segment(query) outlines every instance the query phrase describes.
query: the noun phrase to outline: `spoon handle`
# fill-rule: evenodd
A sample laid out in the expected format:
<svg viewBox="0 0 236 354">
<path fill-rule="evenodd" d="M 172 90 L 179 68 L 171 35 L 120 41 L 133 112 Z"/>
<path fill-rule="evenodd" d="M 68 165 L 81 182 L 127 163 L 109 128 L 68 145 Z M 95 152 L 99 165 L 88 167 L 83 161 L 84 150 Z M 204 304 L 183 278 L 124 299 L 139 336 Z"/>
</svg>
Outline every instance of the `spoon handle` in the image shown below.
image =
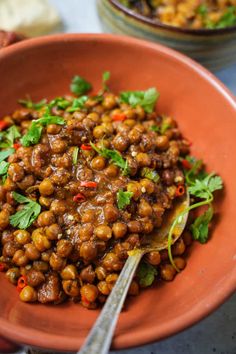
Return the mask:
<svg viewBox="0 0 236 354">
<path fill-rule="evenodd" d="M 109 350 L 116 324 L 123 305 L 131 282 L 134 274 L 140 261 L 142 257 L 143 253 L 142 251 L 136 251 L 133 255 L 129 256 L 110 295 L 109 296 L 98 318 L 92 328 L 84 344 L 81 349 L 77 354 L 107 354 Z"/>
</svg>

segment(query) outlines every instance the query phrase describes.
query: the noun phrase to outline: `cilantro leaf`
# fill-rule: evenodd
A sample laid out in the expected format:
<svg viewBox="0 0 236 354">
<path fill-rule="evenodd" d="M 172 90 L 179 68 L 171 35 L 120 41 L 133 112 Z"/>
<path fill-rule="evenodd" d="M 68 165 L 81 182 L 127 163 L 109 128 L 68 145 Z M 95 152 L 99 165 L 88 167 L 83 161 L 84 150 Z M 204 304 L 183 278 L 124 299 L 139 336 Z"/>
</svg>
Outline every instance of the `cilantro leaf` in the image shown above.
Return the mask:
<svg viewBox="0 0 236 354">
<path fill-rule="evenodd" d="M 63 97 L 58 97 L 54 99 L 49 103 L 50 108 L 51 107 L 55 107 L 54 106 L 59 108 L 60 109 L 64 110 L 68 107 L 69 107 L 71 103 Z"/>
<path fill-rule="evenodd" d="M 115 150 L 111 150 L 104 147 L 99 149 L 91 142 L 90 143 L 90 144 L 95 151 L 100 155 L 108 159 L 111 159 L 114 163 L 114 164 L 122 169 L 125 175 L 129 173 L 129 169 L 127 160 L 124 159 L 119 152 Z"/>
<path fill-rule="evenodd" d="M 109 81 L 110 77 L 110 73 L 111 72 L 108 71 L 104 72 L 102 77 L 103 85 L 103 90 L 105 91 L 109 91 L 109 89 L 107 85 L 107 81 Z"/>
<path fill-rule="evenodd" d="M 221 178 L 222 177 L 215 175 L 217 176 L 213 176 L 209 179 L 208 184 L 209 189 L 211 192 L 212 193 L 217 190 L 219 190 L 223 188 L 223 182 Z"/>
<path fill-rule="evenodd" d="M 162 135 L 166 133 L 165 132 L 171 127 L 168 123 L 163 122 L 161 125 L 161 126 L 154 125 L 150 127 L 151 132 L 152 131 L 161 133 Z"/>
<path fill-rule="evenodd" d="M 45 126 L 49 124 L 56 124 L 61 125 L 65 124 L 65 122 L 63 118 L 58 116 L 51 116 L 46 113 L 43 117 L 38 119 L 39 120 L 33 120 L 29 129 L 27 133 L 21 138 L 21 142 L 23 146 L 28 146 L 33 145 L 38 143 L 41 137 L 43 126 Z"/>
<path fill-rule="evenodd" d="M 192 156 L 186 156 L 186 160 L 193 166 L 190 169 L 185 171 L 185 176 L 187 184 L 190 185 L 194 183 L 196 179 L 201 180 L 207 176 L 206 172 L 203 169 L 203 161 L 201 160 L 199 160 Z"/>
<path fill-rule="evenodd" d="M 68 110 L 68 112 L 74 112 L 80 109 L 84 108 L 85 103 L 88 99 L 88 96 L 84 96 L 86 95 L 79 97 L 80 98 L 75 98 L 73 101 L 72 105 Z"/>
<path fill-rule="evenodd" d="M 4 150 L 0 152 L 0 162 L 1 162 L 7 158 L 15 152 L 15 149 L 11 148 Z"/>
<path fill-rule="evenodd" d="M 197 14 L 199 14 L 203 17 L 204 17 L 206 16 L 208 12 L 208 8 L 207 8 L 206 4 L 202 4 L 198 6 L 196 10 Z"/>
<path fill-rule="evenodd" d="M 41 137 L 43 127 L 42 126 L 35 123 L 37 121 L 33 121 L 29 129 L 25 135 L 21 138 L 21 142 L 23 146 L 27 147 L 28 146 L 33 145 L 38 143 Z"/>
<path fill-rule="evenodd" d="M 35 103 L 30 99 L 32 98 L 29 98 L 25 100 L 22 99 L 18 100 L 18 104 L 19 103 L 25 107 L 29 109 L 32 109 L 39 110 L 45 105 L 47 101 L 46 99 L 42 99 L 42 100 L 36 103 Z"/>
<path fill-rule="evenodd" d="M 74 165 L 78 164 L 77 163 L 78 158 L 79 148 L 78 147 L 74 147 L 72 157 L 73 166 Z"/>
<path fill-rule="evenodd" d="M 133 193 L 128 191 L 124 191 L 120 189 L 117 193 L 117 204 L 119 209 L 123 209 L 128 205 L 130 204 L 131 199 L 133 195 Z"/>
<path fill-rule="evenodd" d="M 231 6 L 227 8 L 227 9 L 220 19 L 217 23 L 215 27 L 215 28 L 219 28 L 218 29 L 232 26 L 236 25 L 236 6 Z"/>
<path fill-rule="evenodd" d="M 153 112 L 156 102 L 159 97 L 159 94 L 156 88 L 149 88 L 148 90 L 144 91 L 130 91 L 122 92 L 120 95 L 120 101 L 128 104 L 132 106 L 132 107 L 136 107 L 138 105 L 142 106 L 145 111 L 145 112 L 149 113 Z"/>
<path fill-rule="evenodd" d="M 215 173 L 211 173 L 201 180 L 196 179 L 194 183 L 189 187 L 188 188 L 189 193 L 195 196 L 203 199 L 207 199 L 211 197 L 213 192 L 216 190 L 222 189 L 223 188 L 222 181 L 221 177 L 215 175 Z"/>
<path fill-rule="evenodd" d="M 193 235 L 194 239 L 200 242 L 201 243 L 206 243 L 206 242 L 208 239 L 209 228 L 209 224 L 212 219 L 213 215 L 213 209 L 211 205 L 203 214 L 196 218 L 194 222 L 190 227 L 190 229 Z"/>
<path fill-rule="evenodd" d="M 151 286 L 155 279 L 158 273 L 156 268 L 150 264 L 145 262 L 141 262 L 138 268 L 137 272 L 137 276 L 139 279 L 139 283 L 141 287 L 146 287 Z"/>
<path fill-rule="evenodd" d="M 41 206 L 36 202 L 32 200 L 27 198 L 20 194 L 15 192 L 13 192 L 13 196 L 15 200 L 19 203 L 24 204 L 26 204 L 23 209 L 20 210 L 13 215 L 10 216 L 10 224 L 15 227 L 17 227 L 20 229 L 25 229 L 27 228 L 33 223 L 40 213 L 41 209 Z"/>
<path fill-rule="evenodd" d="M 7 177 L 8 170 L 10 163 L 6 162 L 7 161 L 2 161 L 0 164 L 0 175 L 2 179 L 2 183 L 5 183 L 5 181 Z"/>
<path fill-rule="evenodd" d="M 160 177 L 158 173 L 154 170 L 147 167 L 146 167 L 141 170 L 141 176 L 144 177 L 145 177 L 155 182 L 156 184 L 159 181 Z"/>
<path fill-rule="evenodd" d="M 14 125 L 13 125 L 5 131 L 1 133 L 0 138 L 1 142 L 0 144 L 0 148 L 3 148 L 12 147 L 14 143 L 14 140 L 22 136 L 21 135 L 19 132 L 18 128 Z"/>
<path fill-rule="evenodd" d="M 71 92 L 78 96 L 82 95 L 86 93 L 91 90 L 92 86 L 92 85 L 83 78 L 79 76 L 74 76 L 73 80 L 72 78 L 72 84 L 71 82 L 70 88 Z"/>
</svg>

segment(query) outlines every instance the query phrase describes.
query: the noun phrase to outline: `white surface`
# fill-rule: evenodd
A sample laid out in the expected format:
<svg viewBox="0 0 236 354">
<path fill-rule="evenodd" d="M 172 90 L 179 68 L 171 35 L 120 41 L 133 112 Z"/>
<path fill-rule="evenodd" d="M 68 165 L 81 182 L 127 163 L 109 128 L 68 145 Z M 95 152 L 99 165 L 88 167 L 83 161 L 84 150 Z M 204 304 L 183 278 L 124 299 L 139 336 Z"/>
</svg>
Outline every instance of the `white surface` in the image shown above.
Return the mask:
<svg viewBox="0 0 236 354">
<path fill-rule="evenodd" d="M 236 295 L 229 300 L 225 304 L 206 319 L 189 329 L 168 339 L 141 347 L 122 351 L 111 352 L 110 354 L 215 354 L 236 354 Z M 62 17 L 64 24 L 64 32 L 97 33 L 103 32 L 96 11 L 95 0 L 50 0 L 58 9 Z M 218 72 L 217 75 L 236 96 L 236 64 L 232 67 Z"/>
</svg>

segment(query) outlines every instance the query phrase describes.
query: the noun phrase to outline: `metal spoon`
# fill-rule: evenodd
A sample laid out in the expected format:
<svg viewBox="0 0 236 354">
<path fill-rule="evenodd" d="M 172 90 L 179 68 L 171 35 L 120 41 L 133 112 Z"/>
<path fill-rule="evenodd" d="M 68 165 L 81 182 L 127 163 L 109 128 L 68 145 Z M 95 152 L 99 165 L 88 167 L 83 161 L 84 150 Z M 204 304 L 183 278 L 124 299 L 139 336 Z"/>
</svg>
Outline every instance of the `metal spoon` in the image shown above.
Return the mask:
<svg viewBox="0 0 236 354">
<path fill-rule="evenodd" d="M 92 328 L 84 344 L 81 349 L 77 354 L 107 354 L 109 350 L 118 318 L 123 306 L 130 284 L 140 261 L 144 254 L 153 251 L 159 251 L 167 248 L 168 244 L 168 233 L 173 222 L 179 214 L 183 212 L 189 205 L 189 195 L 187 195 L 181 199 L 179 203 L 175 205 L 171 212 L 168 213 L 163 221 L 163 226 L 151 235 L 144 236 L 142 243 L 142 248 L 131 251 L 129 256 L 110 295 L 109 296 L 98 318 Z M 180 237 L 185 227 L 188 216 L 187 212 L 179 221 L 174 229 L 172 241 L 172 245 Z"/>
</svg>

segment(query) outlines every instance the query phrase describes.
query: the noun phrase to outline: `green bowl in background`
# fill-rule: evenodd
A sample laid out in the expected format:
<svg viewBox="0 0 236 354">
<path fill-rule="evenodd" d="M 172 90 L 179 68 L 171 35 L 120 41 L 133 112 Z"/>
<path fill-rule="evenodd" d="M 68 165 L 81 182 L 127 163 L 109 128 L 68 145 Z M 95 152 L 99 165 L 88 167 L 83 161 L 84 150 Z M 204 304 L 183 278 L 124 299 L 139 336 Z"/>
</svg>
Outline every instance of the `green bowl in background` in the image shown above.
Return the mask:
<svg viewBox="0 0 236 354">
<path fill-rule="evenodd" d="M 97 0 L 98 11 L 105 31 L 133 36 L 153 41 L 165 45 L 181 52 L 196 60 L 206 67 L 213 71 L 229 66 L 236 62 L 236 26 L 228 28 L 218 29 L 185 29 L 167 25 L 141 15 L 125 7 L 117 0 Z"/>
</svg>

